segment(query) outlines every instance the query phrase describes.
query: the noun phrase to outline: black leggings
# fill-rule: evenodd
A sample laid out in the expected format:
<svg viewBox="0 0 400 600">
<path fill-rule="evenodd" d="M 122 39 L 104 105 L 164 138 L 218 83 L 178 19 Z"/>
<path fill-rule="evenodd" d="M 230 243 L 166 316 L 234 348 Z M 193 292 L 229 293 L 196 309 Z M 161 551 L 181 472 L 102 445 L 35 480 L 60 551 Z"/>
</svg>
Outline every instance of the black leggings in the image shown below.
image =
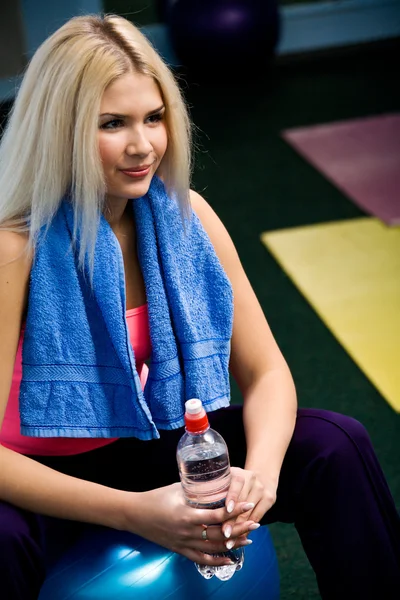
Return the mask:
<svg viewBox="0 0 400 600">
<path fill-rule="evenodd" d="M 315 571 L 322 598 L 326 600 L 398 600 L 400 587 L 400 521 L 390 492 L 367 433 L 361 424 L 351 418 L 328 411 L 300 408 L 294 433 L 282 467 L 276 503 L 262 520 L 263 524 L 278 521 L 294 523 L 311 564 Z M 70 457 L 31 457 L 53 468 L 70 475 L 127 491 L 144 491 L 170 484 L 179 480 L 175 457 L 176 447 L 183 430 L 163 431 L 160 440 L 142 441 L 135 439 L 122 439 L 100 449 Z M 44 575 L 43 531 L 67 522 L 42 517 L 0 501 L 0 588 L 6 600 L 36 600 Z M 221 433 L 228 445 L 232 466 L 244 467 L 246 449 L 241 407 L 236 406 L 209 414 L 211 426 Z M 74 528 L 72 523 L 67 523 L 67 535 L 71 536 Z M 76 531 L 82 526 L 75 523 Z"/>
</svg>

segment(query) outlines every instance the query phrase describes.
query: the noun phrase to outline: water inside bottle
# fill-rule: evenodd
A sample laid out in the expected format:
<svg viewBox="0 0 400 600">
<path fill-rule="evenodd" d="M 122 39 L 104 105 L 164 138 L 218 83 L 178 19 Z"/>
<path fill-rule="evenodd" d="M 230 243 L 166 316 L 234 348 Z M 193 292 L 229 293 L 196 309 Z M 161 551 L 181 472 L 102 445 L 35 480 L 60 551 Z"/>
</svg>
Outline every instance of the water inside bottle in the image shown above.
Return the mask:
<svg viewBox="0 0 400 600">
<path fill-rule="evenodd" d="M 179 469 L 186 498 L 189 504 L 197 508 L 215 509 L 224 507 L 226 495 L 230 484 L 230 470 L 229 459 L 224 444 L 216 443 L 203 449 L 196 446 L 189 446 L 181 450 Z M 196 568 L 204 578 L 209 579 L 214 576 L 223 581 L 229 580 L 237 570 L 242 568 L 244 560 L 244 548 L 226 550 L 226 552 L 216 555 L 230 558 L 234 564 L 217 567 L 195 564 Z"/>
<path fill-rule="evenodd" d="M 214 573 L 217 578 L 223 581 L 227 581 L 233 576 L 235 572 L 239 570 L 243 567 L 244 559 L 244 549 L 243 547 L 236 549 L 230 550 L 222 554 L 222 556 L 230 558 L 234 564 L 214 567 Z"/>
<path fill-rule="evenodd" d="M 211 446 L 199 449 L 197 446 L 189 446 L 182 449 L 179 466 L 182 484 L 188 503 L 195 507 L 213 509 L 224 505 L 224 501 L 230 484 L 230 473 L 229 458 L 224 445 L 220 443 L 216 443 Z"/>
</svg>

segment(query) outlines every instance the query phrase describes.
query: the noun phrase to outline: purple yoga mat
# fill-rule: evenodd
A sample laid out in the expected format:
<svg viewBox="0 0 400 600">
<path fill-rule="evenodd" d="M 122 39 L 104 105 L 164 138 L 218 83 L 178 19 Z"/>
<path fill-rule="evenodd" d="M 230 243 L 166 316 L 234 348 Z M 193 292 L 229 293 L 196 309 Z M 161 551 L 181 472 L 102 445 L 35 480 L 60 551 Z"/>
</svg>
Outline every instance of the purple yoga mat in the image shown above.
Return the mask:
<svg viewBox="0 0 400 600">
<path fill-rule="evenodd" d="M 379 116 L 286 130 L 282 133 L 282 137 L 356 204 L 364 211 L 379 218 L 388 225 L 400 225 L 400 114 L 389 114 Z"/>
</svg>

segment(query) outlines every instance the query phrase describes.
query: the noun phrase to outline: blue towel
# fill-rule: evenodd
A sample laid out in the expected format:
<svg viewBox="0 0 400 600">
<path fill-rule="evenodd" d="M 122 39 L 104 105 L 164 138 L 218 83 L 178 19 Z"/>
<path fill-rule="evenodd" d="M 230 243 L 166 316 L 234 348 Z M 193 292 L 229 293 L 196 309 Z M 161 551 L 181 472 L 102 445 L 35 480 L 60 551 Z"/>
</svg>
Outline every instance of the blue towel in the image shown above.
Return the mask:
<svg viewBox="0 0 400 600">
<path fill-rule="evenodd" d="M 208 237 L 194 212 L 184 225 L 177 202 L 168 196 L 160 179 L 154 176 L 147 196 L 132 201 L 138 237 L 138 253 L 146 289 L 152 350 L 148 380 L 142 392 L 125 317 L 125 284 L 123 258 L 117 239 L 105 218 L 101 217 L 95 252 L 93 287 L 89 283 L 88 273 L 78 267 L 77 254 L 71 247 L 74 220 L 72 204 L 65 198 L 38 247 L 31 273 L 28 311 L 23 348 L 23 373 L 20 391 L 21 434 L 29 436 L 44 437 L 137 437 L 145 440 L 159 437 L 158 429 L 173 429 L 183 426 L 184 402 L 191 397 L 201 398 L 208 412 L 228 405 L 230 396 L 228 367 L 233 314 L 232 288 Z"/>
</svg>

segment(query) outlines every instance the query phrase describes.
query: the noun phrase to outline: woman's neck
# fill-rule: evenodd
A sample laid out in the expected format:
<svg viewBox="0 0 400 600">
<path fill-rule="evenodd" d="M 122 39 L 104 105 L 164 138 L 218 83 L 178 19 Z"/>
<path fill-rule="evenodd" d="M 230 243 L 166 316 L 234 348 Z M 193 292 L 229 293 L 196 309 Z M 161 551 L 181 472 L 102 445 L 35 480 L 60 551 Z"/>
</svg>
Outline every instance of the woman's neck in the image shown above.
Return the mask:
<svg viewBox="0 0 400 600">
<path fill-rule="evenodd" d="M 132 209 L 129 200 L 122 199 L 112 202 L 106 201 L 104 212 L 104 216 L 108 222 L 111 228 L 116 235 L 126 229 L 127 224 L 131 222 L 133 217 Z"/>
</svg>

